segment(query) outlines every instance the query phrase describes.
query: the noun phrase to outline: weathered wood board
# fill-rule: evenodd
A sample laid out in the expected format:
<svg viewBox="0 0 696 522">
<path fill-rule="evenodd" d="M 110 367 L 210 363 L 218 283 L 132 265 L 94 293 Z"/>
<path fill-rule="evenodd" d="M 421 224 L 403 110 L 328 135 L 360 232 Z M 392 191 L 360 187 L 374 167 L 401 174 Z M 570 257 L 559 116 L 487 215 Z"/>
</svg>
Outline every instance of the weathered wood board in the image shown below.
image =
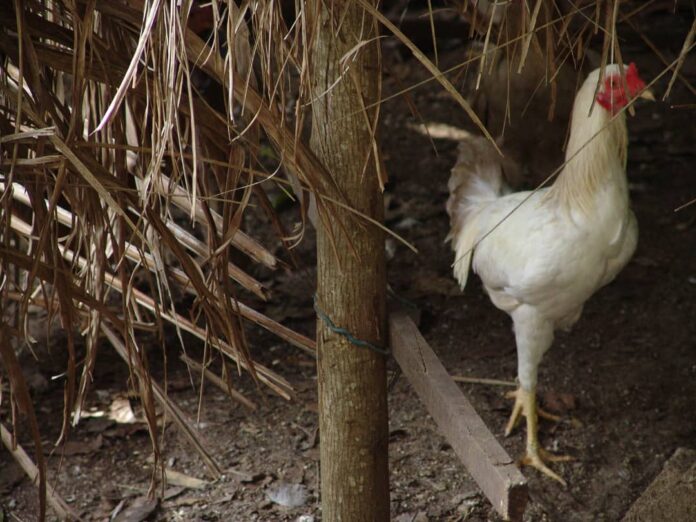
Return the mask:
<svg viewBox="0 0 696 522">
<path fill-rule="evenodd" d="M 478 485 L 497 511 L 505 518 L 511 520 L 521 520 L 527 501 L 528 496 L 526 480 L 507 453 L 498 442 L 456 384 L 449 375 L 434 352 L 422 336 L 414 322 L 403 312 L 398 311 L 390 314 L 390 346 L 396 361 L 445 437 Z"/>
<path fill-rule="evenodd" d="M 696 521 L 696 449 L 678 448 L 672 456 L 665 464 L 662 471 L 629 509 L 622 522 L 651 522 L 660 520 L 679 521 Z"/>
</svg>

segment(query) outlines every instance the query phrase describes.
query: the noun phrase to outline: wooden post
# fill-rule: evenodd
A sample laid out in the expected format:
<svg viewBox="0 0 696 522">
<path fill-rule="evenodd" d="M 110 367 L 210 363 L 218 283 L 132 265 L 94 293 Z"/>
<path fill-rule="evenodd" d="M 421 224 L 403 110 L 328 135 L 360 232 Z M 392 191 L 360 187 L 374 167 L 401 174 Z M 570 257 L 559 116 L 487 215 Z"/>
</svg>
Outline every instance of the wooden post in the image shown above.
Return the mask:
<svg viewBox="0 0 696 522">
<path fill-rule="evenodd" d="M 447 372 L 410 318 L 404 312 L 394 312 L 389 317 L 392 352 L 398 364 L 445 437 L 493 506 L 507 520 L 521 520 L 527 501 L 527 483 L 507 453 L 498 442 Z"/>
<path fill-rule="evenodd" d="M 368 348 L 356 345 L 348 336 L 336 332 L 329 323 L 344 329 L 357 339 L 379 346 L 386 346 L 384 237 L 382 231 L 337 206 L 328 204 L 330 219 L 320 219 L 317 229 L 317 304 L 319 315 L 317 326 L 322 519 L 326 521 L 367 522 L 389 521 L 388 453 L 388 429 L 385 357 Z M 357 3 L 346 0 L 314 0 L 308 3 L 314 34 L 310 58 L 312 62 L 312 149 L 336 180 L 338 189 L 327 196 L 340 199 L 339 190 L 353 208 L 381 222 L 383 218 L 383 200 L 378 180 L 372 134 L 377 112 L 371 105 L 378 100 L 381 67 L 377 27 L 372 18 Z"/>
</svg>

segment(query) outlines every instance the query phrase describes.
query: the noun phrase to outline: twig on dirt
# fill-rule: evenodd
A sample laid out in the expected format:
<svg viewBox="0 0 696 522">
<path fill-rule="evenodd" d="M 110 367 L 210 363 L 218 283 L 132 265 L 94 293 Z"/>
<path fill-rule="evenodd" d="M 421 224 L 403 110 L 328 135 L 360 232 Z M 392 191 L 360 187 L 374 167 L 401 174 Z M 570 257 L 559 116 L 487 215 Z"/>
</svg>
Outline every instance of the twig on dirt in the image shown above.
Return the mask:
<svg viewBox="0 0 696 522">
<path fill-rule="evenodd" d="M 0 423 L 0 436 L 4 445 L 28 476 L 32 483 L 36 483 L 38 475 L 38 469 L 21 445 L 17 444 L 13 447 L 12 435 L 2 423 Z M 51 485 L 47 483 L 47 501 L 61 520 L 81 520 L 79 516 L 72 510 Z"/>
<path fill-rule="evenodd" d="M 255 411 L 257 408 L 256 404 L 237 391 L 232 388 L 222 379 L 210 370 L 186 355 L 182 355 L 181 358 L 189 367 L 196 371 L 200 372 L 214 384 L 227 394 L 234 400 L 241 404 L 251 411 Z"/>
<path fill-rule="evenodd" d="M 495 379 L 483 378 L 479 378 L 459 376 L 452 376 L 452 379 L 456 382 L 460 382 L 470 384 L 481 384 L 499 386 L 515 387 L 517 386 L 515 382 Z"/>
</svg>

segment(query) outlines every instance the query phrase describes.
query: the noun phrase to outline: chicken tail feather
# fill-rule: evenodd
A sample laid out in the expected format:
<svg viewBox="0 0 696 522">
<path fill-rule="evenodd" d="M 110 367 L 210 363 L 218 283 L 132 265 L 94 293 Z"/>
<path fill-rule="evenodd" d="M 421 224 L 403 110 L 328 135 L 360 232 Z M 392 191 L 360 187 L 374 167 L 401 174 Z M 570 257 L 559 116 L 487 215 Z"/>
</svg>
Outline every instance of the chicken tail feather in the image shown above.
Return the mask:
<svg viewBox="0 0 696 522">
<path fill-rule="evenodd" d="M 479 230 L 477 223 L 478 210 L 508 192 L 508 188 L 504 182 L 502 158 L 488 140 L 483 137 L 472 137 L 459 143 L 457 161 L 452 170 L 448 185 L 450 195 L 446 207 L 450 220 L 451 230 L 446 240 L 452 240 L 452 246 L 456 254 L 454 266 L 454 274 L 463 289 L 466 284 L 474 246 L 478 240 Z"/>
</svg>

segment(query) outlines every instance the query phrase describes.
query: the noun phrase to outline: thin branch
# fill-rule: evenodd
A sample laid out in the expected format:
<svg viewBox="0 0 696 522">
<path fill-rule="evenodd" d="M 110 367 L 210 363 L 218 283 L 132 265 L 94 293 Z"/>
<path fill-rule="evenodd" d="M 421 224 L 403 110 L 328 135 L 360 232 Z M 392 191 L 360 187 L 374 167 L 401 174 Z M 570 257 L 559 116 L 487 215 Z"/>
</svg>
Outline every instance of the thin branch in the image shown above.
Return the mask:
<svg viewBox="0 0 696 522">
<path fill-rule="evenodd" d="M 20 444 L 14 444 L 12 433 L 0 421 L 0 437 L 4 445 L 7 450 L 22 468 L 33 484 L 37 483 L 39 471 L 37 467 Z M 82 520 L 62 498 L 51 484 L 47 480 L 46 484 L 47 494 L 47 501 L 50 506 L 55 512 L 59 519 L 64 520 Z"/>
</svg>

